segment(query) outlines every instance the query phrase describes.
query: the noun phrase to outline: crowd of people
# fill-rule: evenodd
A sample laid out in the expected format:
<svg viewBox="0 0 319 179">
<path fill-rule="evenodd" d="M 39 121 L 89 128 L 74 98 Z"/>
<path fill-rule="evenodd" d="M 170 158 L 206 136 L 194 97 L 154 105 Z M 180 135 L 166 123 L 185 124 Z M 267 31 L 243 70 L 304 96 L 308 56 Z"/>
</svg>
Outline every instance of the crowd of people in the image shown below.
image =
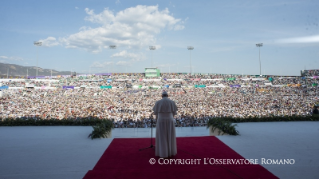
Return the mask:
<svg viewBox="0 0 319 179">
<path fill-rule="evenodd" d="M 159 77 L 149 78 L 145 81 L 143 75 L 139 74 L 128 75 L 98 76 L 93 75 L 84 77 L 68 77 L 49 82 L 30 80 L 12 82 L 8 81 L 0 81 L 4 85 L 9 86 L 9 89 L 3 91 L 4 95 L 0 101 L 0 118 L 45 119 L 72 119 L 76 120 L 86 118 L 105 118 L 113 120 L 115 127 L 149 127 L 152 116 L 152 108 L 157 100 L 161 99 L 162 90 L 166 90 L 170 98 L 175 101 L 178 107 L 178 111 L 175 117 L 175 124 L 180 127 L 195 126 L 205 126 L 210 117 L 238 117 L 285 116 L 299 115 L 306 116 L 312 114 L 312 108 L 317 102 L 317 86 L 312 85 L 317 83 L 317 78 L 285 77 L 257 77 L 238 75 L 199 75 L 177 74 L 166 74 Z M 20 89 L 10 90 L 11 86 L 22 87 L 27 83 L 36 86 L 48 85 L 56 88 L 52 90 L 40 89 Z M 66 90 L 61 87 L 65 85 L 79 87 L 84 85 L 86 87 Z M 99 87 L 108 85 L 118 88 L 105 89 Z M 148 86 L 149 88 L 133 88 L 133 86 Z M 172 88 L 175 83 L 181 84 L 181 87 Z M 150 88 L 156 85 L 160 88 Z M 131 84 L 130 88 L 126 84 Z M 234 87 L 231 85 L 240 85 Z"/>
</svg>

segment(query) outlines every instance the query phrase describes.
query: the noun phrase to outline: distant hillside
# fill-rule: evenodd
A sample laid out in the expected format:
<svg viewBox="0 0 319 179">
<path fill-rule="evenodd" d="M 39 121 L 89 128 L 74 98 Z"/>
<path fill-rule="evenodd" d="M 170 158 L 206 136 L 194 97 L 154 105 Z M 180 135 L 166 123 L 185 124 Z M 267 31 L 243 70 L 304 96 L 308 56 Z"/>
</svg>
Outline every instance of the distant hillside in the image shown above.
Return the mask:
<svg viewBox="0 0 319 179">
<path fill-rule="evenodd" d="M 0 63 L 0 76 L 2 77 L 6 77 L 9 70 L 9 76 L 13 76 L 18 77 L 27 76 L 27 72 L 28 74 L 28 76 L 35 76 L 37 67 L 31 66 L 24 66 L 12 64 Z M 38 76 L 50 76 L 51 74 L 51 69 L 43 69 L 39 67 L 38 70 Z M 57 71 L 52 69 L 52 76 L 61 75 L 69 75 L 72 73 L 69 71 Z"/>
</svg>

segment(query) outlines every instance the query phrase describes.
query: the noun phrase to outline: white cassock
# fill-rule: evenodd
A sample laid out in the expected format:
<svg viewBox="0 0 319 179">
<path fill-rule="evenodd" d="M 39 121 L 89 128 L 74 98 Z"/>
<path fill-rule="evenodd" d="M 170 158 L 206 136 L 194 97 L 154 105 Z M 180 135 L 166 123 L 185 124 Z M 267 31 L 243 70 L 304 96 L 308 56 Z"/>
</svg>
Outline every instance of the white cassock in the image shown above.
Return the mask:
<svg viewBox="0 0 319 179">
<path fill-rule="evenodd" d="M 156 102 L 154 107 L 153 108 L 154 114 L 157 116 L 156 133 L 155 155 L 161 157 L 161 158 L 165 158 L 173 156 L 177 154 L 176 137 L 175 127 L 174 120 L 173 116 L 176 115 L 177 109 L 175 102 L 171 100 L 167 97 L 163 97 L 162 99 Z"/>
</svg>

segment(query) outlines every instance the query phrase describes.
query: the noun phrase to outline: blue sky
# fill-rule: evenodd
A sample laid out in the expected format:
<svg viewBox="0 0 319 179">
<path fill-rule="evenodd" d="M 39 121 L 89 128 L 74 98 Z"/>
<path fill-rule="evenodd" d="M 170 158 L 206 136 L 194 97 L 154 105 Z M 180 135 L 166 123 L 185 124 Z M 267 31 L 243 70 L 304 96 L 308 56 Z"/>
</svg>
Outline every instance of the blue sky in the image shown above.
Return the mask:
<svg viewBox="0 0 319 179">
<path fill-rule="evenodd" d="M 163 1 L 142 0 L 138 1 L 124 0 L 70 0 L 66 1 L 14 0 L 1 0 L 0 5 L 0 62 L 31 66 L 36 66 L 38 52 L 38 65 L 43 68 L 52 68 L 58 70 L 73 70 L 79 73 L 120 72 L 143 72 L 145 67 L 150 67 L 153 60 L 153 67 L 159 67 L 162 72 L 190 72 L 190 53 L 186 46 L 193 46 L 195 50 L 191 50 L 192 71 L 200 73 L 259 74 L 259 50 L 255 43 L 264 43 L 260 50 L 262 74 L 275 75 L 299 75 L 302 69 L 319 69 L 319 0 L 292 0 L 282 1 L 278 0 L 218 1 L 201 0 L 197 1 Z M 33 41 L 42 41 L 42 47 L 35 47 Z M 149 46 L 157 46 L 155 51 L 149 50 Z M 116 45 L 117 49 L 110 49 L 109 45 Z"/>
</svg>

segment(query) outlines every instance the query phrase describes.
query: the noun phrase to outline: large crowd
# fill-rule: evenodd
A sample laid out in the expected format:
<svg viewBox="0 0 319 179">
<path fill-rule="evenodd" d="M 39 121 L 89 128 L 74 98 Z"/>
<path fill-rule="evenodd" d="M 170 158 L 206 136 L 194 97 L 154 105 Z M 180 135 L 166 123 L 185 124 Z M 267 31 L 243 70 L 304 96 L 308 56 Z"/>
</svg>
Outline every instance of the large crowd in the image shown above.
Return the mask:
<svg viewBox="0 0 319 179">
<path fill-rule="evenodd" d="M 11 81 L 0 81 L 3 84 L 10 88 L 3 91 L 3 95 L 0 101 L 0 118 L 45 119 L 60 119 L 105 118 L 113 120 L 116 127 L 149 127 L 152 116 L 152 108 L 156 101 L 160 99 L 163 90 L 167 91 L 171 99 L 175 101 L 178 107 L 178 112 L 175 118 L 176 126 L 205 126 L 209 117 L 224 117 L 228 116 L 244 118 L 249 117 L 274 116 L 311 115 L 313 105 L 317 103 L 317 78 L 285 77 L 274 76 L 270 77 L 261 77 L 238 75 L 199 75 L 177 74 L 165 74 L 160 77 L 146 78 L 140 74 L 101 76 L 94 75 L 77 77 L 69 77 L 61 78 L 51 82 L 31 80 Z M 10 87 L 26 87 L 26 83 L 36 86 L 46 86 L 57 87 L 53 90 L 19 88 L 11 91 Z M 71 90 L 61 89 L 64 85 L 79 87 Z M 113 86 L 113 89 L 101 89 L 100 86 L 108 86 Z M 146 86 L 149 88 L 132 88 L 135 86 Z M 181 87 L 173 88 L 174 84 L 181 84 Z M 158 88 L 150 88 L 155 86 Z"/>
</svg>

